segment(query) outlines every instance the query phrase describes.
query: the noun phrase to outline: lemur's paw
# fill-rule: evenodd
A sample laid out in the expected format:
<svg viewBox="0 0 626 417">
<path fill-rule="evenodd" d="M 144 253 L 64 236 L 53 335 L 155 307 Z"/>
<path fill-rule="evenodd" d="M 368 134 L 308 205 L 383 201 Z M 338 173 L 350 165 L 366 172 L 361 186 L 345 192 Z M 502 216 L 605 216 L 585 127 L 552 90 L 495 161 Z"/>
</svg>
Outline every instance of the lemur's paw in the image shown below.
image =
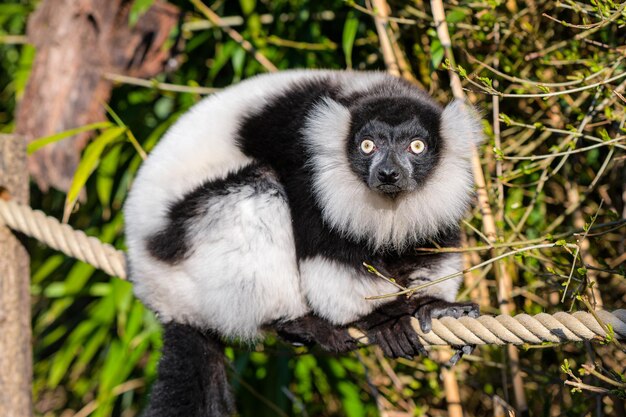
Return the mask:
<svg viewBox="0 0 626 417">
<path fill-rule="evenodd" d="M 350 336 L 347 328 L 343 326 L 337 326 L 318 316 L 309 314 L 292 320 L 273 323 L 272 327 L 276 330 L 279 336 L 284 340 L 296 346 L 312 346 L 317 344 L 323 349 L 330 352 L 339 353 L 347 352 L 356 349 L 358 345 L 356 340 Z"/>
<path fill-rule="evenodd" d="M 356 339 L 352 338 L 346 328 L 335 328 L 324 337 L 318 337 L 318 343 L 323 350 L 336 353 L 343 353 L 358 349 L 358 344 Z"/>
<path fill-rule="evenodd" d="M 454 354 L 449 361 L 449 366 L 453 366 L 461 359 L 463 355 L 466 355 L 471 354 L 475 347 L 475 345 L 465 345 L 463 346 L 453 346 L 453 349 L 455 349 L 455 353 Z"/>
<path fill-rule="evenodd" d="M 438 319 L 444 317 L 460 318 L 465 316 L 474 318 L 478 317 L 480 312 L 477 304 L 469 302 L 450 302 L 434 298 L 430 298 L 422 301 L 416 310 L 415 315 L 419 321 L 421 329 L 424 333 L 429 332 L 432 328 L 432 319 Z"/>
<path fill-rule="evenodd" d="M 405 315 L 380 325 L 368 329 L 367 334 L 369 341 L 378 344 L 382 349 L 385 355 L 392 358 L 402 357 L 407 359 L 411 359 L 419 354 L 428 355 L 411 324 L 412 319 L 411 316 Z"/>
</svg>

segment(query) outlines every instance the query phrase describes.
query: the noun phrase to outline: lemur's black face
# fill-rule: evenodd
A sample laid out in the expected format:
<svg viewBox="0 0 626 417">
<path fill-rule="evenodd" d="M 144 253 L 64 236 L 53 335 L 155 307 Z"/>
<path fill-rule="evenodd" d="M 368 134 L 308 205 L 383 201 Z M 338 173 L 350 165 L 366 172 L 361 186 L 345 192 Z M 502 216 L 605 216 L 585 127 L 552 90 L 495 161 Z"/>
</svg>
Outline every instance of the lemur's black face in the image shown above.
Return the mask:
<svg viewBox="0 0 626 417">
<path fill-rule="evenodd" d="M 439 160 L 443 147 L 439 135 L 441 110 L 436 107 L 410 98 L 374 98 L 355 103 L 350 109 L 352 121 L 348 151 L 348 157 L 354 172 L 373 190 L 392 198 L 417 190 L 426 182 Z"/>
</svg>

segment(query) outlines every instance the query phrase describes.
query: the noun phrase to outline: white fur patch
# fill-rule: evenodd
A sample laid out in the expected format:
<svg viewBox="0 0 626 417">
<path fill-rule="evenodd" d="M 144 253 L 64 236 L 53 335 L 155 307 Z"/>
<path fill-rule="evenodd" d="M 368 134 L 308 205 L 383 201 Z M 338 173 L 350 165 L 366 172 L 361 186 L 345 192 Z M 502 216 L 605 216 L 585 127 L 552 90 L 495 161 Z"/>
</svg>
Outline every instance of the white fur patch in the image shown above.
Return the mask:
<svg viewBox="0 0 626 417">
<path fill-rule="evenodd" d="M 177 265 L 171 266 L 150 258 L 143 248 L 136 248 L 132 264 L 135 288 L 136 294 L 160 314 L 161 320 L 192 324 L 197 327 L 214 329 L 226 337 L 247 340 L 257 337 L 261 325 L 277 319 L 292 319 L 306 314 L 308 310 L 300 288 L 293 236 L 290 225 L 291 219 L 288 206 L 282 199 L 266 194 L 255 194 L 251 186 L 244 186 L 226 195 L 210 198 L 206 204 L 207 215 L 198 219 L 189 232 L 190 256 Z"/>
<path fill-rule="evenodd" d="M 484 138 L 480 117 L 476 109 L 460 100 L 454 100 L 446 106 L 442 114 L 441 121 L 441 135 L 445 138 L 447 146 L 454 146 L 456 154 L 470 153 L 473 146 L 477 146 L 481 144 Z"/>
<path fill-rule="evenodd" d="M 338 231 L 346 235 L 367 240 L 374 250 L 389 244 L 399 249 L 413 242 L 435 237 L 440 230 L 457 224 L 464 215 L 472 193 L 473 185 L 469 151 L 473 144 L 480 142 L 481 137 L 478 120 L 458 102 L 453 102 L 443 111 L 441 132 L 444 142 L 444 150 L 438 165 L 425 185 L 417 191 L 393 200 L 387 198 L 371 190 L 349 167 L 346 146 L 350 123 L 350 112 L 344 107 L 331 99 L 327 99 L 312 112 L 305 125 L 305 140 L 313 156 L 311 164 L 314 174 L 314 192 L 322 209 L 324 220 Z"/>
<path fill-rule="evenodd" d="M 312 310 L 319 315 L 335 324 L 347 324 L 371 312 L 378 306 L 393 299 L 389 298 L 381 300 L 366 300 L 366 297 L 392 293 L 397 292 L 397 288 L 391 284 L 368 273 L 356 271 L 352 268 L 331 260 L 319 256 L 300 261 L 300 270 L 302 290 Z"/>
</svg>

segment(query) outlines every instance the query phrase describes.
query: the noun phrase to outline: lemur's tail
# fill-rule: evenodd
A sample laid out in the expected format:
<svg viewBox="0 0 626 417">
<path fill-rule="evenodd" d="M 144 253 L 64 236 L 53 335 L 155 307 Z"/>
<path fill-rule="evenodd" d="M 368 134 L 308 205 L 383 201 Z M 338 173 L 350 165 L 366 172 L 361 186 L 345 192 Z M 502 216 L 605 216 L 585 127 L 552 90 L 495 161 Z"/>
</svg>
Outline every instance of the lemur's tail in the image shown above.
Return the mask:
<svg viewBox="0 0 626 417">
<path fill-rule="evenodd" d="M 234 400 L 227 380 L 223 347 L 217 336 L 204 333 L 190 326 L 175 323 L 165 324 L 163 343 L 163 353 L 158 369 L 158 378 L 153 386 L 149 404 L 142 417 L 229 417 L 235 414 Z"/>
</svg>

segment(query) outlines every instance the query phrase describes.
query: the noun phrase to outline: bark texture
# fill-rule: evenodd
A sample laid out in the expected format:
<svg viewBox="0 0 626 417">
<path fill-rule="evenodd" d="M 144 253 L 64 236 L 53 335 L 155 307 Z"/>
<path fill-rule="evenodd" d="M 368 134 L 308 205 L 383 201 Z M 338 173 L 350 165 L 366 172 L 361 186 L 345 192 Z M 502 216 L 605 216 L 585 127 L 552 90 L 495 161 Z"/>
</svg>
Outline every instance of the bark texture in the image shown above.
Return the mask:
<svg viewBox="0 0 626 417">
<path fill-rule="evenodd" d="M 38 49 L 27 87 L 16 116 L 16 132 L 28 141 L 105 119 L 105 110 L 103 104 L 109 100 L 113 84 L 102 75 L 109 72 L 140 77 L 151 77 L 163 71 L 171 57 L 167 41 L 172 30 L 179 21 L 179 11 L 174 5 L 158 1 L 131 27 L 129 17 L 132 0 L 44 0 L 29 19 L 27 32 L 29 40 Z M 68 190 L 82 150 L 90 135 L 86 133 L 46 146 L 29 158 L 28 169 L 40 188 L 45 191 L 51 186 L 64 191 Z"/>
<path fill-rule="evenodd" d="M 8 228 L 0 226 L 0 417 L 32 417 L 32 364 L 29 275 L 30 275 L 28 254 L 22 244 Z M 28 203 L 28 174 L 26 168 L 25 142 L 22 138 L 15 136 L 0 135 L 0 198 L 10 198 L 23 203 Z"/>
</svg>

